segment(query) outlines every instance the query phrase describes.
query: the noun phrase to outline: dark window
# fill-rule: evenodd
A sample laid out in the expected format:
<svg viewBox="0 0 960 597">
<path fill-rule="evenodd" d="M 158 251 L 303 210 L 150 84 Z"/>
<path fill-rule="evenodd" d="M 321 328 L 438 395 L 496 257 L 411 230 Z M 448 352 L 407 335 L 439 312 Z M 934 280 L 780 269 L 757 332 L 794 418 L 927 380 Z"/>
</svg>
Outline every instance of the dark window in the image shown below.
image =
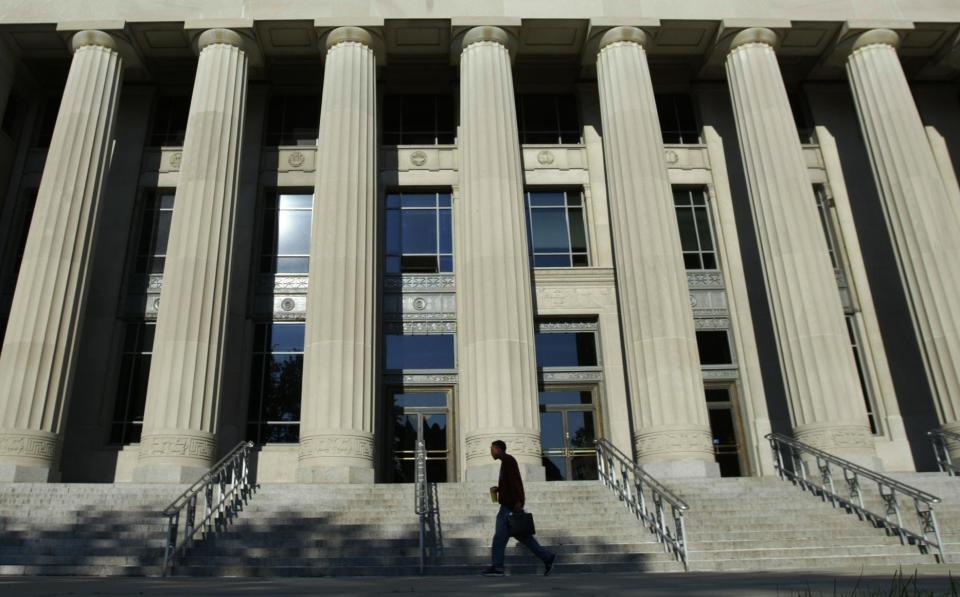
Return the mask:
<svg viewBox="0 0 960 597">
<path fill-rule="evenodd" d="M 306 274 L 309 270 L 309 261 L 313 195 L 308 193 L 276 192 L 267 197 L 263 212 L 260 263 L 260 273 Z"/>
<path fill-rule="evenodd" d="M 696 331 L 696 337 L 700 361 L 701 365 L 732 365 L 732 355 L 727 332 L 722 330 L 712 331 Z"/>
<path fill-rule="evenodd" d="M 655 94 L 655 101 L 659 119 L 663 142 L 672 144 L 681 143 L 699 143 L 700 127 L 691 96 L 687 94 Z"/>
<path fill-rule="evenodd" d="M 110 443 L 124 445 L 140 441 L 154 336 L 155 326 L 154 322 L 130 322 L 126 326 L 121 357 L 119 381 L 116 395 L 115 408 L 111 428 Z"/>
<path fill-rule="evenodd" d="M 315 145 L 319 130 L 320 99 L 319 95 L 289 94 L 273 94 L 269 101 L 265 135 L 263 144 L 267 146 L 292 145 Z"/>
<path fill-rule="evenodd" d="M 170 146 L 182 146 L 185 138 L 191 98 L 186 95 L 172 95 L 170 96 L 159 96 L 154 105 L 154 110 L 151 131 L 149 138 L 149 145 L 153 147 Z"/>
<path fill-rule="evenodd" d="M 591 331 L 583 332 L 537 332 L 535 336 L 537 367 L 589 367 L 598 366 L 596 338 L 596 333 Z"/>
<path fill-rule="evenodd" d="M 259 443 L 296 443 L 299 439 L 299 429 L 304 340 L 304 323 L 256 323 L 250 382 L 250 393 L 248 413 L 247 439 Z"/>
<path fill-rule="evenodd" d="M 37 197 L 37 189 L 27 189 L 21 196 L 17 203 L 12 221 L 13 223 L 10 236 L 0 246 L 2 260 L 0 264 L 0 301 L 9 306 L 15 290 L 17 279 L 22 261 Z M 4 336 L 9 314 L 5 308 L 0 313 L 0 347 Z"/>
<path fill-rule="evenodd" d="M 385 338 L 385 354 L 386 370 L 426 370 L 455 369 L 454 346 L 454 336 L 449 334 L 421 335 L 387 334 Z"/>
<path fill-rule="evenodd" d="M 40 117 L 36 135 L 35 147 L 40 148 L 48 148 L 51 143 L 58 115 L 61 100 L 60 96 L 47 98 Z"/>
<path fill-rule="evenodd" d="M 560 190 L 527 192 L 526 197 L 528 242 L 534 267 L 581 267 L 589 265 L 586 230 L 582 195 L 579 190 L 569 191 Z"/>
<path fill-rule="evenodd" d="M 717 269 L 717 262 L 710 216 L 706 200 L 706 195 L 703 189 L 684 189 L 674 188 L 673 193 L 685 268 L 689 270 Z"/>
<path fill-rule="evenodd" d="M 424 145 L 453 144 L 455 139 L 455 113 L 452 95 L 386 95 L 383 102 L 383 133 L 382 144 L 387 145 Z"/>
<path fill-rule="evenodd" d="M 592 392 L 587 390 L 542 389 L 539 393 L 539 403 L 542 406 L 555 405 L 592 405 Z"/>
<path fill-rule="evenodd" d="M 386 207 L 386 273 L 444 273 L 453 271 L 451 196 L 449 192 L 423 192 L 390 193 L 385 197 Z"/>
<path fill-rule="evenodd" d="M 808 104 L 805 96 L 801 90 L 793 93 L 788 94 L 788 98 L 791 110 L 801 143 L 811 143 L 814 130 L 814 125 Z"/>
<path fill-rule="evenodd" d="M 580 143 L 582 139 L 579 113 L 576 98 L 573 94 L 557 95 L 529 94 L 517 96 L 518 125 L 520 142 L 524 144 L 541 144 Z"/>
<path fill-rule="evenodd" d="M 175 189 L 151 189 L 146 191 L 144 199 L 139 240 L 135 262 L 135 273 L 142 274 L 162 274 L 165 266 L 165 258 L 169 237 L 175 194 Z"/>
<path fill-rule="evenodd" d="M 16 139 L 20 131 L 24 117 L 25 106 L 23 100 L 17 92 L 13 91 L 9 94 L 7 103 L 0 126 L 0 130 L 7 134 L 11 139 Z"/>
<path fill-rule="evenodd" d="M 853 315 L 846 315 L 845 318 L 852 350 L 854 355 L 855 363 L 868 417 L 868 421 L 873 434 L 879 433 L 876 412 L 873 403 L 873 394 L 870 386 L 867 380 L 862 351 L 859 341 L 859 337 Z"/>
<path fill-rule="evenodd" d="M 821 224 L 824 233 L 830 259 L 832 266 L 836 269 L 840 267 L 837 256 L 837 245 L 829 206 L 824 187 L 818 184 L 814 186 L 814 192 Z"/>
</svg>

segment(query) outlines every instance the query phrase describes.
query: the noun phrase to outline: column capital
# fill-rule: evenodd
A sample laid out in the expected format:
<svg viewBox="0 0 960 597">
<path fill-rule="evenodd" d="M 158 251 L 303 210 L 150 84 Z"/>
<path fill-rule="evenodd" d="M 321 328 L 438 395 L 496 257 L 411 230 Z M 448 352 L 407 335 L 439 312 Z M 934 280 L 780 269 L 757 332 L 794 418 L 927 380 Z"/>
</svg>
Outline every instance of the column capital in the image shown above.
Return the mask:
<svg viewBox="0 0 960 597">
<path fill-rule="evenodd" d="M 766 44 L 775 50 L 778 48 L 780 41 L 778 34 L 771 29 L 759 27 L 745 29 L 733 37 L 728 52 L 731 52 L 737 48 L 744 45 L 754 43 Z"/>
<path fill-rule="evenodd" d="M 510 39 L 509 35 L 504 29 L 494 26 L 477 26 L 467 31 L 464 36 L 462 46 L 464 50 L 469 46 L 475 43 L 485 41 L 490 41 L 498 43 L 508 49 L 510 48 Z"/>
<path fill-rule="evenodd" d="M 864 47 L 879 44 L 892 46 L 894 50 L 898 49 L 900 42 L 900 37 L 896 32 L 890 29 L 873 29 L 860 34 L 855 41 L 852 50 L 854 52 Z"/>
<path fill-rule="evenodd" d="M 374 39 L 370 32 L 363 28 L 352 26 L 342 26 L 332 30 L 326 37 L 324 44 L 325 50 L 329 50 L 336 45 L 347 42 L 359 43 L 366 46 L 374 51 Z"/>
<path fill-rule="evenodd" d="M 199 37 L 197 43 L 198 52 L 210 45 L 217 44 L 227 44 L 238 48 L 242 50 L 245 49 L 243 38 L 236 32 L 230 29 L 220 28 L 215 28 L 204 31 Z"/>
<path fill-rule="evenodd" d="M 628 42 L 635 43 L 643 47 L 647 46 L 648 40 L 648 36 L 644 31 L 636 27 L 628 26 L 623 26 L 610 29 L 601 37 L 599 44 L 599 50 L 603 49 L 608 45 L 619 42 Z"/>
<path fill-rule="evenodd" d="M 98 46 L 107 48 L 113 50 L 117 49 L 116 40 L 108 33 L 98 30 L 83 30 L 74 34 L 72 38 L 72 51 L 75 52 L 83 47 L 90 46 Z"/>
</svg>

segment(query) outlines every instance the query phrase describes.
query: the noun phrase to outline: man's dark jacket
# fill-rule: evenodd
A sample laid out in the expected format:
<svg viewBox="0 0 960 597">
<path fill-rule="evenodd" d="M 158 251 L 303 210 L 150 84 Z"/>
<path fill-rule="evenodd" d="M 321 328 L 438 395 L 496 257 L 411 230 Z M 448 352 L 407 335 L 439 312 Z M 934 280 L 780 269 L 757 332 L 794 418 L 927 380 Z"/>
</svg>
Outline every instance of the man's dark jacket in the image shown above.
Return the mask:
<svg viewBox="0 0 960 597">
<path fill-rule="evenodd" d="M 525 497 L 523 485 L 517 461 L 511 455 L 504 453 L 500 458 L 501 465 L 498 483 L 498 503 L 512 510 L 518 503 L 522 506 L 525 502 Z"/>
</svg>

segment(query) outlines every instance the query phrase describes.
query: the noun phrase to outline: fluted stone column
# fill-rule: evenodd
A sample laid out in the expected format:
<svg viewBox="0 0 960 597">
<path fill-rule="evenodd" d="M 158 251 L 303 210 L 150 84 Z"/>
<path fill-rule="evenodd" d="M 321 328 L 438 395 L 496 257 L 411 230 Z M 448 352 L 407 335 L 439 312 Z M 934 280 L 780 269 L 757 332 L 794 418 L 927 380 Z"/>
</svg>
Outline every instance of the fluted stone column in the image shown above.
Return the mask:
<svg viewBox="0 0 960 597">
<path fill-rule="evenodd" d="M 866 32 L 857 39 L 847 62 L 847 71 L 905 290 L 943 430 L 960 432 L 960 208 L 952 204 L 897 54 L 899 36 L 891 30 L 879 29 Z M 960 445 L 953 445 L 951 451 L 960 459 Z"/>
<path fill-rule="evenodd" d="M 0 357 L 0 481 L 41 481 L 56 480 L 63 427 L 73 376 L 74 356 L 87 296 L 91 255 L 98 224 L 101 192 L 108 169 L 121 75 L 121 60 L 112 37 L 105 32 L 88 30 L 75 34 L 72 41 L 74 53 L 39 190 Z"/>
<path fill-rule="evenodd" d="M 770 29 L 748 29 L 735 36 L 725 62 L 754 221 L 781 364 L 796 438 L 813 446 L 872 467 L 878 467 L 864 403 L 835 278 L 818 215 L 817 208 L 775 52 L 778 37 Z"/>
<path fill-rule="evenodd" d="M 466 451 L 466 480 L 495 479 L 499 464 L 490 459 L 490 442 L 501 438 L 527 478 L 544 478 L 541 455 L 531 279 L 524 212 L 523 182 L 507 32 L 497 27 L 475 27 L 465 34 L 460 62 L 460 200 L 454 207 L 454 223 L 459 391 Z"/>
<path fill-rule="evenodd" d="M 215 436 L 221 388 L 229 273 L 234 232 L 242 130 L 247 83 L 247 58 L 240 35 L 227 29 L 212 29 L 200 34 L 198 65 L 189 114 L 173 214 L 150 371 L 139 457 L 133 476 L 136 482 L 193 482 L 216 460 Z"/>
<path fill-rule="evenodd" d="M 686 274 L 650 74 L 644 49 L 646 34 L 635 27 L 617 27 L 607 32 L 601 39 L 597 67 L 613 237 L 623 343 L 633 416 L 634 440 L 638 461 L 658 476 L 719 476 L 712 445 Z"/>
<path fill-rule="evenodd" d="M 341 27 L 328 34 L 320 119 L 309 272 L 298 478 L 306 482 L 374 482 L 374 422 L 376 319 L 376 213 L 376 62 L 370 33 L 357 27 Z"/>
</svg>

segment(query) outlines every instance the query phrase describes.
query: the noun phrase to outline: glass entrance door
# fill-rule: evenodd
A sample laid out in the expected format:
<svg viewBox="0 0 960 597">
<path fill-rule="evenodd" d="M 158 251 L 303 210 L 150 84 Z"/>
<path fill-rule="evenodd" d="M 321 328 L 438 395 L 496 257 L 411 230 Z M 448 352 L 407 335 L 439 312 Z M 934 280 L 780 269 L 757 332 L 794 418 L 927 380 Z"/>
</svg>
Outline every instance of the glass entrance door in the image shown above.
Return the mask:
<svg viewBox="0 0 960 597">
<path fill-rule="evenodd" d="M 729 388 L 706 388 L 706 395 L 708 412 L 716 460 L 720 468 L 721 477 L 737 477 L 742 475 L 739 435 L 736 422 L 736 418 Z"/>
<path fill-rule="evenodd" d="M 593 393 L 589 390 L 545 390 L 540 392 L 540 409 L 541 439 L 543 455 L 542 461 L 546 469 L 546 477 L 547 481 L 572 480 L 597 480 L 596 454 L 594 442 L 597 436 L 595 413 L 592 397 Z"/>
<path fill-rule="evenodd" d="M 429 482 L 445 482 L 453 476 L 449 469 L 452 464 L 450 453 L 448 398 L 449 391 L 410 391 L 405 389 L 392 391 L 389 396 L 393 406 L 391 438 L 392 459 L 391 482 L 413 482 L 415 478 L 415 456 L 416 444 L 419 439 L 424 440 L 427 453 L 427 477 Z"/>
</svg>

